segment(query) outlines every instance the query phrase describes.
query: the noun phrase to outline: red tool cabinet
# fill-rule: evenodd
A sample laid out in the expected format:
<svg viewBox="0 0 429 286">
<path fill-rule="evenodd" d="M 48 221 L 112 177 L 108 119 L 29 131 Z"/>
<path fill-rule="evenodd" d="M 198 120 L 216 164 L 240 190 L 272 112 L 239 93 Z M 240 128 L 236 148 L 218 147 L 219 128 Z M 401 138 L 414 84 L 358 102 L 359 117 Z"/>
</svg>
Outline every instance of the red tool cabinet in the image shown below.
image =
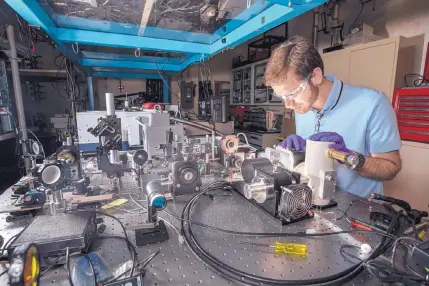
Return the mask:
<svg viewBox="0 0 429 286">
<path fill-rule="evenodd" d="M 394 90 L 393 100 L 392 103 L 397 117 L 400 136 L 402 140 L 408 140 L 429 143 L 429 87 L 417 87 L 415 88 L 399 88 Z"/>
</svg>

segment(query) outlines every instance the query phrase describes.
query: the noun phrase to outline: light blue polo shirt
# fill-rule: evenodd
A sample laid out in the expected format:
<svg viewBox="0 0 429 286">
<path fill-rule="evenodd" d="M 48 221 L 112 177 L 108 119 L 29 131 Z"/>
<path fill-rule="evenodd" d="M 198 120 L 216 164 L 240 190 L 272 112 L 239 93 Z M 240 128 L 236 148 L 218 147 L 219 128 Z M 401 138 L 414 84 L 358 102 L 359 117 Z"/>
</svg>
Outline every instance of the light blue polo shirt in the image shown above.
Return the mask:
<svg viewBox="0 0 429 286">
<path fill-rule="evenodd" d="M 333 87 L 322 111 L 323 115 L 320 121 L 320 132 L 335 132 L 343 136 L 347 148 L 367 156 L 371 153 L 384 153 L 400 149 L 401 143 L 395 114 L 388 98 L 382 93 L 368 88 L 344 84 L 340 98 L 341 81 L 332 75 L 327 75 L 326 78 L 334 83 Z M 335 169 L 337 173 L 337 186 L 341 189 L 362 197 L 367 197 L 372 193 L 383 193 L 383 182 L 377 180 L 361 176 L 356 172 L 340 164 L 336 164 Z M 297 134 L 305 139 L 314 134 L 317 114 L 317 110 L 312 110 L 304 114 L 296 114 L 296 130 Z"/>
</svg>

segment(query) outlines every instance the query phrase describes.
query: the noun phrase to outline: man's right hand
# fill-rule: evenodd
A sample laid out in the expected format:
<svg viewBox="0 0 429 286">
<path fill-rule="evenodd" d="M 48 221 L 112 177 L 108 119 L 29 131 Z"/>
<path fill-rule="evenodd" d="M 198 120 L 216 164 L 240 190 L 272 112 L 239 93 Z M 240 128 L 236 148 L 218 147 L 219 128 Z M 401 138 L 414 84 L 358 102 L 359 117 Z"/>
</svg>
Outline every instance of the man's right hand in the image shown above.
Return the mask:
<svg viewBox="0 0 429 286">
<path fill-rule="evenodd" d="M 289 135 L 286 139 L 279 144 L 280 147 L 291 150 L 293 149 L 297 151 L 305 151 L 306 141 L 301 137 L 299 135 L 293 134 L 294 135 Z"/>
</svg>

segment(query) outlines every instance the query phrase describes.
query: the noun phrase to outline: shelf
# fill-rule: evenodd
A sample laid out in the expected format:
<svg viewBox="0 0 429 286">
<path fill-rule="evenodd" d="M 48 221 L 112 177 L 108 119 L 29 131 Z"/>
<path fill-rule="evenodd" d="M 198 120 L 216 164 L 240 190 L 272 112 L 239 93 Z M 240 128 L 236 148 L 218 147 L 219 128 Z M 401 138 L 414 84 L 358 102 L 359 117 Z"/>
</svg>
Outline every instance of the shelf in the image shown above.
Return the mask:
<svg viewBox="0 0 429 286">
<path fill-rule="evenodd" d="M 65 80 L 67 75 L 65 71 L 52 70 L 34 69 L 19 69 L 19 71 L 20 77 L 22 81 L 31 81 L 46 82 L 50 82 L 58 80 Z M 8 72 L 10 76 L 12 72 L 10 68 L 8 68 Z"/>
<path fill-rule="evenodd" d="M 261 106 L 283 106 L 283 102 L 280 100 L 271 102 L 268 98 L 272 97 L 273 91 L 271 88 L 264 85 L 264 75 L 265 67 L 267 60 L 263 60 L 258 62 L 252 63 L 245 67 L 237 68 L 236 70 L 232 70 L 231 77 L 232 79 L 239 73 L 243 71 L 242 76 L 243 74 L 242 82 L 240 82 L 242 89 L 239 91 L 231 93 L 230 105 Z M 242 98 L 251 102 L 244 102 L 236 103 L 232 102 L 232 95 L 242 95 Z M 256 99 L 261 98 L 261 101 L 257 102 Z M 250 74 L 246 72 L 247 70 L 251 71 Z M 251 78 L 246 78 L 249 74 Z M 249 86 L 248 83 L 252 83 Z M 250 87 L 250 89 L 245 89 Z"/>
</svg>

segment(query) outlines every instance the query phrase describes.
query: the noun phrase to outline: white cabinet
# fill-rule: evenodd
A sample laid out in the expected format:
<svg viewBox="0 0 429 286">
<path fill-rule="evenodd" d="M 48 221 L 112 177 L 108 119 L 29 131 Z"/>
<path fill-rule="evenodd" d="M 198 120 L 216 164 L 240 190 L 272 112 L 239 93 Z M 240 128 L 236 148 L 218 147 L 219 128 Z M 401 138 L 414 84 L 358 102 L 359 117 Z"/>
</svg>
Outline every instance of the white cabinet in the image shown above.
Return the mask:
<svg viewBox="0 0 429 286">
<path fill-rule="evenodd" d="M 406 141 L 402 141 L 402 146 L 400 150 L 402 162 L 402 169 L 394 180 L 384 182 L 384 191 L 385 195 L 392 196 L 399 199 L 402 199 L 410 203 L 412 207 L 421 210 L 427 210 L 429 202 L 429 198 L 428 194 L 429 190 L 429 170 L 428 166 L 429 160 L 429 144 Z"/>
<path fill-rule="evenodd" d="M 384 92 L 391 101 L 394 88 L 403 87 L 405 74 L 416 72 L 416 68 L 413 66 L 414 60 L 414 51 L 416 43 L 409 39 L 398 36 L 348 48 L 343 50 L 337 51 L 322 55 L 325 67 L 325 74 L 334 74 L 346 83 L 368 87 Z M 386 195 L 405 200 L 410 203 L 413 207 L 422 210 L 427 210 L 429 199 L 428 193 L 429 179 L 429 144 L 418 143 L 406 141 L 402 141 L 402 146 L 400 150 L 402 161 L 402 169 L 398 175 L 391 181 L 384 182 L 384 193 Z"/>
<path fill-rule="evenodd" d="M 395 87 L 404 87 L 404 76 L 408 73 L 413 73 L 414 42 L 409 39 L 398 36 L 352 47 L 322 55 L 325 68 L 325 74 L 334 74 L 345 83 L 367 87 L 384 92 L 392 101 L 393 91 Z"/>
</svg>

